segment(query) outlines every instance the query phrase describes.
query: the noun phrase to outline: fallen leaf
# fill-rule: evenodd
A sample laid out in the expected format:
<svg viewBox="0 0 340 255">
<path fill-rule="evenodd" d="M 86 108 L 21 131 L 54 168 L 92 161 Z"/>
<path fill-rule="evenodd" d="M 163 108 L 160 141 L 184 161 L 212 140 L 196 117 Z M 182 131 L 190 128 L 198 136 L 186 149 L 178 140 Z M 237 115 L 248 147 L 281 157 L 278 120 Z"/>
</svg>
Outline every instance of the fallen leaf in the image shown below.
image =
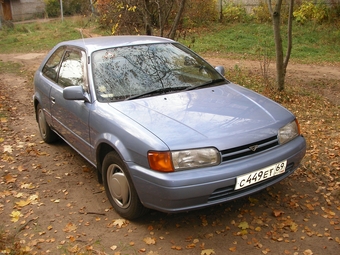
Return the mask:
<svg viewBox="0 0 340 255">
<path fill-rule="evenodd" d="M 10 173 L 6 175 L 5 174 L 4 178 L 7 184 L 8 183 L 14 183 L 16 180 L 15 176 L 14 178 Z"/>
<path fill-rule="evenodd" d="M 27 167 L 26 169 L 23 165 L 19 165 L 21 166 L 18 166 L 18 169 L 21 173 L 23 171 L 27 171 Z"/>
<path fill-rule="evenodd" d="M 23 207 L 29 205 L 31 202 L 31 200 L 29 199 L 25 200 L 19 200 L 21 201 L 14 203 L 20 207 Z"/>
<path fill-rule="evenodd" d="M 22 189 L 33 189 L 36 187 L 31 183 L 27 183 L 29 184 L 25 183 L 20 186 Z"/>
<path fill-rule="evenodd" d="M 246 222 L 242 222 L 237 226 L 243 230 L 248 229 L 249 228 L 249 224 Z"/>
<path fill-rule="evenodd" d="M 293 222 L 292 224 L 291 222 L 290 228 L 292 232 L 297 232 L 298 228 L 298 224 L 297 224 Z"/>
<path fill-rule="evenodd" d="M 114 220 L 112 224 L 113 226 L 117 226 L 118 228 L 122 228 L 125 224 L 126 226 L 127 221 L 124 219 L 117 219 L 115 220 Z"/>
<path fill-rule="evenodd" d="M 6 152 L 10 154 L 13 152 L 12 146 L 8 145 L 4 145 L 3 148 L 3 152 L 6 153 Z"/>
<path fill-rule="evenodd" d="M 64 232 L 71 232 L 76 230 L 77 228 L 77 226 L 76 225 L 72 223 L 68 223 L 63 229 Z"/>
<path fill-rule="evenodd" d="M 285 213 L 283 211 L 274 209 L 273 211 L 273 215 L 276 217 L 278 217 L 282 215 L 283 214 Z"/>
<path fill-rule="evenodd" d="M 153 237 L 147 237 L 142 240 L 145 242 L 145 243 L 150 245 L 151 244 L 155 244 L 156 243 L 156 239 Z"/>
<path fill-rule="evenodd" d="M 310 211 L 314 211 L 314 207 L 310 204 L 306 204 L 306 206 Z"/>
<path fill-rule="evenodd" d="M 201 255 L 210 255 L 215 254 L 214 250 L 212 249 L 205 249 L 201 251 Z"/>
<path fill-rule="evenodd" d="M 306 250 L 302 253 L 305 255 L 313 255 L 313 252 L 309 249 Z"/>
<path fill-rule="evenodd" d="M 235 252 L 236 250 L 236 246 L 232 246 L 234 247 L 230 247 L 229 249 L 231 252 Z"/>
<path fill-rule="evenodd" d="M 80 247 L 77 245 L 74 246 L 69 248 L 68 247 L 68 251 L 72 253 L 76 253 L 75 254 L 79 252 L 80 251 Z"/>
<path fill-rule="evenodd" d="M 21 218 L 19 217 L 23 216 L 20 211 L 12 211 L 10 215 L 12 219 L 11 220 L 12 222 L 16 222 Z"/>
<path fill-rule="evenodd" d="M 258 203 L 258 199 L 257 199 L 250 197 L 247 199 L 253 204 L 257 204 Z"/>
<path fill-rule="evenodd" d="M 187 249 L 192 249 L 196 247 L 196 244 L 193 243 L 186 246 Z"/>
</svg>

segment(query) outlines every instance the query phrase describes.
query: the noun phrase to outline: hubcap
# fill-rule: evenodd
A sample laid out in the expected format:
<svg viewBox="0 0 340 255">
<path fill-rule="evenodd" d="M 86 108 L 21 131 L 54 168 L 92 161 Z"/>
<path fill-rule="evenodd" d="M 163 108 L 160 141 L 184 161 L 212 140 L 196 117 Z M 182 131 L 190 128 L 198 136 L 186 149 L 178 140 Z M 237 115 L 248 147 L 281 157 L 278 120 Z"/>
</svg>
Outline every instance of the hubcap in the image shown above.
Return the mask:
<svg viewBox="0 0 340 255">
<path fill-rule="evenodd" d="M 42 137 L 45 138 L 46 136 L 46 125 L 47 125 L 45 120 L 43 111 L 40 109 L 38 113 L 39 127 Z"/>
<path fill-rule="evenodd" d="M 118 165 L 114 164 L 113 164 L 109 166 L 107 173 L 107 182 L 110 193 L 114 201 L 119 207 L 123 208 L 127 208 L 130 204 L 130 189 L 128 181 L 124 173 Z"/>
</svg>

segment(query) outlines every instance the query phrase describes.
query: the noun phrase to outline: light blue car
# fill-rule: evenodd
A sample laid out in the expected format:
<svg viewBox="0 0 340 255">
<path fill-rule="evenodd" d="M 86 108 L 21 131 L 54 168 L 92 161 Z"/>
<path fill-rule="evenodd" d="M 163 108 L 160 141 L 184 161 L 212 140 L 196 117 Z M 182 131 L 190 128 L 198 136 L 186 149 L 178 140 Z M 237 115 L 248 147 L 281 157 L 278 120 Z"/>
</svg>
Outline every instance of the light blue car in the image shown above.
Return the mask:
<svg viewBox="0 0 340 255">
<path fill-rule="evenodd" d="M 164 38 L 145 36 L 111 36 L 107 37 L 90 38 L 59 43 L 46 57 L 35 74 L 34 108 L 42 139 L 49 144 L 60 137 L 97 168 L 99 181 L 103 183 L 109 200 L 117 213 L 128 219 L 140 217 L 150 209 L 171 213 L 186 211 L 221 203 L 254 193 L 282 180 L 295 171 L 306 152 L 306 143 L 295 116 L 283 107 L 269 99 L 225 79 L 223 66 L 214 68 L 192 51 L 177 42 Z"/>
</svg>

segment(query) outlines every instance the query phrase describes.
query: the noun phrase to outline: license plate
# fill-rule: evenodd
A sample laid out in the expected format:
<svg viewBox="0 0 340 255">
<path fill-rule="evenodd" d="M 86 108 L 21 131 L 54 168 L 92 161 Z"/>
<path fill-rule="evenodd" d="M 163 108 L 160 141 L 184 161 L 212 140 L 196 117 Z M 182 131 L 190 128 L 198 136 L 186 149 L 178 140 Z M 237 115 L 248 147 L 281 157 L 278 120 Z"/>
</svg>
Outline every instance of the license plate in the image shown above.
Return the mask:
<svg viewBox="0 0 340 255">
<path fill-rule="evenodd" d="M 248 186 L 264 180 L 275 176 L 284 173 L 286 168 L 287 161 L 286 160 L 275 164 L 256 171 L 240 176 L 238 176 L 236 181 L 235 190 L 241 189 Z"/>
</svg>

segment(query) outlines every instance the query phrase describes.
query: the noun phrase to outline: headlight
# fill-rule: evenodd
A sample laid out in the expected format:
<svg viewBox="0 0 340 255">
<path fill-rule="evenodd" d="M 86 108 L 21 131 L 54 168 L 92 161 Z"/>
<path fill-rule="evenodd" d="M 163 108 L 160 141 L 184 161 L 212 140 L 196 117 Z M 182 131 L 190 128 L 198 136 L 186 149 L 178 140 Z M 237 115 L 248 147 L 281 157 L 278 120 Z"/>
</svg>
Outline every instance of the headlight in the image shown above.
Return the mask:
<svg viewBox="0 0 340 255">
<path fill-rule="evenodd" d="M 278 135 L 279 143 L 282 144 L 286 143 L 290 141 L 299 135 L 300 135 L 299 125 L 297 120 L 296 119 L 290 123 L 279 129 Z"/>
<path fill-rule="evenodd" d="M 210 166 L 217 165 L 220 163 L 220 155 L 218 151 L 214 148 L 205 148 L 201 149 L 198 149 L 179 151 L 172 152 L 172 159 L 175 170 L 179 170 L 195 168 Z"/>
<path fill-rule="evenodd" d="M 160 152 L 150 151 L 148 154 L 148 159 L 151 169 L 163 172 L 170 172 L 178 170 L 190 169 L 203 167 L 212 166 L 220 164 L 221 159 L 218 151 L 214 148 L 204 148 L 202 149 L 198 149 L 186 150 L 170 152 Z"/>
</svg>

